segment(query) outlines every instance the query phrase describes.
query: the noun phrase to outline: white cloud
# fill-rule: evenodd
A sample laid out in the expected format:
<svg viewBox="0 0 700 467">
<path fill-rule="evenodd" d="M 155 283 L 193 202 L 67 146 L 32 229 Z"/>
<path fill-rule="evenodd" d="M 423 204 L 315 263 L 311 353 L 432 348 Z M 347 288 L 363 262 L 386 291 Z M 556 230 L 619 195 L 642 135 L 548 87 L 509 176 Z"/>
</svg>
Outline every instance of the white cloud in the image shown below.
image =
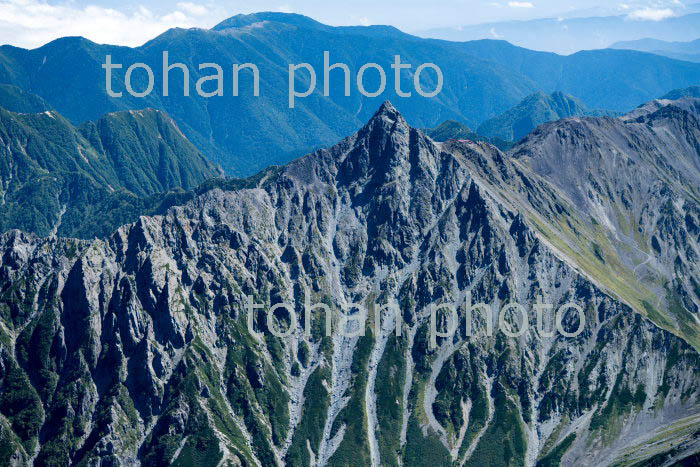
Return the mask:
<svg viewBox="0 0 700 467">
<path fill-rule="evenodd" d="M 496 27 L 492 27 L 489 32 L 490 32 L 491 36 L 496 39 L 500 39 L 502 36 L 499 34 L 497 32 L 495 28 Z"/>
<path fill-rule="evenodd" d="M 344 19 L 346 21 L 339 22 L 335 22 L 334 25 L 339 26 L 369 26 L 374 24 L 371 19 L 367 16 L 350 15 Z M 324 24 L 333 24 L 329 21 Z M 324 22 L 322 19 L 318 21 Z"/>
<path fill-rule="evenodd" d="M 278 6 L 276 9 L 277 12 L 286 13 L 293 13 L 293 11 L 290 5 L 288 4 L 285 4 Z"/>
<path fill-rule="evenodd" d="M 143 6 L 128 12 L 92 5 L 80 7 L 72 3 L 50 4 L 40 0 L 0 0 L 0 43 L 8 43 L 22 47 L 37 47 L 59 37 L 70 36 L 82 36 L 96 42 L 133 46 L 140 45 L 172 27 L 207 27 L 213 25 L 215 21 L 206 7 L 188 2 L 177 3 L 175 10 L 164 14 L 156 14 Z"/>
<path fill-rule="evenodd" d="M 633 11 L 628 14 L 628 18 L 635 20 L 660 21 L 668 18 L 674 16 L 674 14 L 672 10 L 668 8 L 661 9 L 649 8 L 644 8 Z"/>
<path fill-rule="evenodd" d="M 177 4 L 178 9 L 190 14 L 194 16 L 203 16 L 209 13 L 208 8 L 202 5 L 189 2 L 181 2 Z"/>
<path fill-rule="evenodd" d="M 508 6 L 512 8 L 533 8 L 534 4 L 530 2 L 518 1 L 508 1 Z"/>
</svg>

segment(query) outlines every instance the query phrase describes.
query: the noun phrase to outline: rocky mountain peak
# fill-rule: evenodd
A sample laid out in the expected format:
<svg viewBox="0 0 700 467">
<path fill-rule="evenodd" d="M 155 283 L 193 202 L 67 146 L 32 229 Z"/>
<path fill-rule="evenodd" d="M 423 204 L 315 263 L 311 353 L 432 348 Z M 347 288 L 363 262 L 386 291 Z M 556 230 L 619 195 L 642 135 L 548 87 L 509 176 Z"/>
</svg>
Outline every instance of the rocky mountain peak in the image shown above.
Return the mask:
<svg viewBox="0 0 700 467">
<path fill-rule="evenodd" d="M 629 122 L 634 121 L 642 122 L 648 119 L 662 109 L 666 109 L 667 114 L 669 110 L 674 111 L 681 110 L 697 116 L 700 114 L 700 99 L 689 97 L 684 97 L 677 99 L 670 99 L 664 98 L 656 99 L 641 105 L 627 114 L 621 117 L 621 120 Z"/>
<path fill-rule="evenodd" d="M 373 117 L 373 119 L 381 116 L 385 116 L 389 118 L 397 119 L 399 118 L 404 119 L 400 113 L 393 105 L 388 99 L 382 103 Z"/>
<path fill-rule="evenodd" d="M 410 127 L 402 115 L 389 101 L 385 101 L 371 119 L 352 138 L 352 146 L 343 159 L 340 172 L 351 178 L 355 178 L 361 174 L 370 175 L 380 173 L 392 178 L 391 172 L 396 168 L 409 163 L 410 145 L 416 143 L 419 138 L 423 140 L 424 144 L 434 146 L 426 137 Z"/>
<path fill-rule="evenodd" d="M 105 240 L 40 239 L 17 231 L 0 235 L 0 455 L 0 464 L 75 465 L 457 465 L 532 465 L 555 457 L 564 465 L 611 465 L 648 442 L 648 433 L 657 433 L 673 449 L 672 460 L 697 447 L 698 403 L 697 351 L 675 334 L 657 326 L 622 301 L 645 300 L 659 322 L 674 316 L 641 292 L 634 273 L 660 267 L 661 277 L 673 277 L 672 266 L 687 278 L 697 271 L 699 210 L 688 196 L 682 203 L 612 183 L 579 210 L 564 199 L 567 192 L 555 184 L 585 180 L 572 162 L 570 172 L 538 175 L 535 148 L 545 148 L 553 154 L 582 154 L 581 125 L 586 125 L 601 157 L 594 162 L 648 187 L 656 184 L 643 176 L 642 166 L 657 161 L 646 125 L 602 118 L 595 128 L 589 119 L 546 125 L 553 137 L 537 136 L 540 143 L 516 160 L 484 145 L 438 144 L 407 124 L 396 109 L 386 102 L 366 126 L 339 144 L 263 174 L 252 187 L 210 190 L 160 216 L 143 216 Z M 248 295 L 265 309 L 282 302 L 301 303 L 309 290 L 313 301 L 339 309 L 351 303 L 398 303 L 404 320 L 383 319 L 363 336 L 348 337 L 336 331 L 324 337 L 322 321 L 314 318 L 310 336 L 300 326 L 283 340 L 269 331 L 286 329 L 286 315 L 266 320 L 264 310 L 252 312 L 245 307 Z M 539 332 L 530 313 L 530 331 L 514 339 L 500 332 L 499 310 L 510 301 L 531 310 L 536 296 L 550 297 L 556 310 L 569 301 L 586 305 L 583 331 L 575 337 Z M 429 346 L 430 303 L 465 303 L 467 294 L 494 307 L 482 314 L 469 338 L 460 311 L 458 335 Z M 624 258 L 602 229 L 624 208 L 622 217 L 635 220 L 633 233 L 620 227 L 612 231 L 651 243 L 620 245 L 621 252 L 639 249 L 638 256 Z M 684 141 L 696 135 L 692 126 L 673 125 L 676 141 L 657 133 L 662 145 L 692 153 Z M 692 296 L 692 283 L 672 290 L 675 304 Z M 681 331 L 691 335 L 694 316 L 685 307 Z M 494 322 L 494 336 L 486 335 L 482 319 Z M 549 314 L 543 328 L 555 330 L 555 318 Z M 593 254 L 579 257 L 571 245 Z M 583 193 L 596 193 L 592 181 Z M 562 316 L 567 327 L 575 316 Z"/>
<path fill-rule="evenodd" d="M 367 132 L 378 130 L 388 133 L 401 132 L 406 132 L 411 129 L 401 113 L 396 108 L 389 100 L 383 102 L 375 113 L 359 132 L 361 135 Z"/>
</svg>

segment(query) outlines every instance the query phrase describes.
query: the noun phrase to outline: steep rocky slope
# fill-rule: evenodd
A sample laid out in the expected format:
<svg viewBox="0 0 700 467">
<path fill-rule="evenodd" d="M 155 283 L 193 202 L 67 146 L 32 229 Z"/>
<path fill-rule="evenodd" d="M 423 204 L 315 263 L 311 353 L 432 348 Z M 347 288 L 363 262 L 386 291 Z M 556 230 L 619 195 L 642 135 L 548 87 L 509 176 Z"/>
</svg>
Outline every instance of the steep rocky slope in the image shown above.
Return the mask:
<svg viewBox="0 0 700 467">
<path fill-rule="evenodd" d="M 570 201 L 572 217 L 578 221 L 576 227 L 560 225 L 557 237 L 564 250 L 573 246 L 572 256 L 590 256 L 576 260 L 591 274 L 609 275 L 608 287 L 655 318 L 660 325 L 681 333 L 700 348 L 700 270 L 697 265 L 700 254 L 700 108 L 700 99 L 686 98 L 677 101 L 659 100 L 653 101 L 618 119 L 573 118 L 541 126 L 513 150 L 514 157 L 534 172 L 546 178 Z M 585 232 L 589 242 L 581 243 L 581 232 Z"/>
<path fill-rule="evenodd" d="M 3 463 L 74 464 L 276 465 L 533 465 L 537 463 L 601 465 L 665 457 L 670 462 L 699 451 L 698 352 L 683 333 L 662 329 L 633 302 L 606 287 L 607 270 L 594 271 L 547 236 L 574 221 L 575 197 L 536 173 L 533 155 L 512 159 L 488 144 L 436 143 L 409 125 L 390 104 L 385 104 L 359 132 L 327 150 L 321 150 L 259 177 L 247 188 L 209 191 L 161 216 L 143 217 L 102 240 L 43 239 L 15 231 L 0 236 L 0 455 Z M 555 326 L 552 314 L 545 314 L 543 331 L 537 330 L 531 313 L 529 331 L 514 339 L 497 330 L 489 337 L 487 319 L 497 324 L 497 310 L 513 300 L 529 308 L 540 296 L 557 306 L 574 300 L 585 312 L 583 331 L 576 338 L 549 332 Z M 268 323 L 262 309 L 253 316 L 256 333 L 247 332 L 246 295 L 265 306 L 292 301 L 300 315 L 307 293 L 312 303 L 324 303 L 333 309 L 333 335 L 325 337 L 326 314 L 315 312 L 308 336 L 297 326 L 287 338 L 274 337 L 269 326 L 287 328 L 293 315 L 279 310 Z M 429 305 L 446 301 L 460 307 L 470 294 L 474 302 L 491 303 L 494 313 L 475 315 L 472 337 L 465 337 L 465 315 L 459 313 L 459 333 L 430 346 Z M 370 302 L 399 304 L 401 320 L 386 312 L 378 324 L 372 315 L 363 336 L 348 337 L 338 332 L 339 310 Z M 577 328 L 582 319 L 570 309 L 561 320 L 566 331 Z M 507 314 L 504 326 L 516 330 L 521 318 Z M 440 329 L 451 323 L 449 315 L 438 313 Z"/>
</svg>

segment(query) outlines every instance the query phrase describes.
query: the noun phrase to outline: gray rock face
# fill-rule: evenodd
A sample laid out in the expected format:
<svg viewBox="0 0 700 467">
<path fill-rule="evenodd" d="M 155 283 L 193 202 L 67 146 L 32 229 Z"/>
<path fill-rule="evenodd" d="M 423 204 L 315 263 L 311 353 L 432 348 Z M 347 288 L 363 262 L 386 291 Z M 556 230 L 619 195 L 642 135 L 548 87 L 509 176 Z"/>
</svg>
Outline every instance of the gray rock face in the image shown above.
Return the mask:
<svg viewBox="0 0 700 467">
<path fill-rule="evenodd" d="M 538 461 L 593 465 L 632 462 L 662 455 L 669 462 L 696 452 L 700 414 L 695 323 L 682 321 L 674 305 L 693 319 L 697 295 L 644 308 L 629 289 L 644 281 L 620 286 L 644 267 L 666 267 L 682 243 L 672 243 L 674 213 L 667 213 L 668 235 L 656 237 L 660 248 L 643 267 L 613 258 L 602 240 L 616 232 L 593 207 L 588 187 L 567 186 L 567 178 L 545 177 L 545 154 L 538 160 L 537 145 L 521 146 L 513 158 L 486 144 L 436 143 L 408 124 L 387 102 L 364 128 L 330 149 L 317 151 L 261 178 L 256 187 L 231 191 L 212 190 L 162 216 L 143 217 L 102 240 L 43 239 L 15 231 L 0 235 L 0 455 L 6 464 L 159 465 L 169 463 L 192 465 L 535 465 Z M 528 331 L 517 337 L 487 330 L 505 304 L 517 301 L 529 311 L 539 296 L 558 307 L 572 301 L 581 305 L 586 321 L 576 338 L 547 332 L 555 327 L 554 313 L 545 313 L 543 333 L 530 312 Z M 448 302 L 461 307 L 468 298 L 491 305 L 491 313 L 474 314 L 471 337 L 465 336 L 466 314 L 460 310 L 457 333 L 430 346 L 430 304 Z M 339 332 L 342 310 L 369 303 L 397 303 L 401 335 L 396 337 L 397 320 L 386 312 L 379 323 L 371 313 L 363 336 Z M 301 321 L 305 296 L 334 310 L 331 317 L 320 311 L 313 314 L 308 335 L 298 326 L 285 338 L 274 337 L 270 327 L 288 329 L 292 314 L 278 310 L 268 323 L 264 311 L 281 302 L 293 303 Z M 691 140 L 690 109 L 664 120 L 667 133 Z M 629 138 L 643 142 L 645 122 L 593 120 L 585 126 L 625 127 Z M 593 161 L 581 168 L 614 185 L 621 172 Z M 253 315 L 255 333 L 247 331 L 246 295 L 265 307 Z M 576 329 L 582 320 L 572 309 L 560 316 L 565 330 Z M 688 236 L 696 219 L 689 196 L 683 201 Z M 690 143 L 667 150 L 683 153 L 680 165 L 693 161 Z M 685 271 L 691 271 L 695 239 L 684 250 Z M 514 331 L 522 321 L 517 314 L 506 316 L 504 325 Z M 450 324 L 451 316 L 443 311 L 436 314 L 440 330 Z M 650 222 L 654 205 L 634 211 Z M 661 269 L 670 282 L 681 272 Z M 566 138 L 555 127 L 546 138 Z M 335 332 L 324 336 L 327 317 Z M 610 198 L 606 208 L 614 209 L 620 198 Z M 600 242 L 600 260 L 590 241 Z"/>
<path fill-rule="evenodd" d="M 561 194 L 570 201 L 571 215 L 584 224 L 581 229 L 588 232 L 593 241 L 587 249 L 595 253 L 596 266 L 586 268 L 593 274 L 596 268 L 606 267 L 634 288 L 633 292 L 623 290 L 624 284 L 608 284 L 616 293 L 649 314 L 658 324 L 684 336 L 698 349 L 699 344 L 700 280 L 698 262 L 700 251 L 700 100 L 691 97 L 676 101 L 658 100 L 641 107 L 619 119 L 572 118 L 546 125 L 534 132 L 513 151 L 516 158 L 534 172 L 548 179 Z M 572 244 L 577 235 L 568 234 L 568 238 Z"/>
</svg>

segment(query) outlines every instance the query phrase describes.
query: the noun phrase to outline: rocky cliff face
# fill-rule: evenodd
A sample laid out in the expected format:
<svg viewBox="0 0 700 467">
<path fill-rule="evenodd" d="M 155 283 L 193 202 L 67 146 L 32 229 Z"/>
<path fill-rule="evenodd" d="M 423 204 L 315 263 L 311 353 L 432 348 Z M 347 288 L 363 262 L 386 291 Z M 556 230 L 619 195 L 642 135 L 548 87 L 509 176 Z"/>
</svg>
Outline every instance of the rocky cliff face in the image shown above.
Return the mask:
<svg viewBox="0 0 700 467">
<path fill-rule="evenodd" d="M 700 99 L 684 99 L 676 101 L 654 101 L 619 119 L 568 119 L 546 125 L 534 132 L 514 150 L 514 156 L 532 171 L 544 177 L 570 201 L 571 216 L 580 222 L 579 231 L 589 232 L 590 245 L 581 245 L 580 250 L 594 252 L 589 266 L 583 266 L 591 275 L 602 268 L 625 279 L 624 283 L 607 280 L 609 288 L 650 315 L 660 325 L 682 334 L 698 348 L 700 344 L 699 320 L 700 280 L 698 265 L 700 233 Z M 578 243 L 576 229 L 559 229 L 570 244 Z"/>
<path fill-rule="evenodd" d="M 536 170 L 535 158 L 510 158 L 488 144 L 436 143 L 409 126 L 390 104 L 385 104 L 364 128 L 328 150 L 322 150 L 265 174 L 252 187 L 226 191 L 216 188 L 161 216 L 143 217 L 102 240 L 42 239 L 15 231 L 0 236 L 0 455 L 5 464 L 184 465 L 502 465 L 631 463 L 651 459 L 671 462 L 697 452 L 700 417 L 697 351 L 687 334 L 657 321 L 672 314 L 663 302 L 652 314 L 610 285 L 607 267 L 618 268 L 623 282 L 626 264 L 599 264 L 576 250 L 599 225 L 574 220 L 578 210 L 587 208 Z M 572 301 L 581 304 L 586 323 L 571 309 L 561 316 L 565 331 L 584 326 L 576 338 L 548 332 L 555 326 L 553 313 L 545 313 L 543 333 L 529 314 L 529 330 L 516 338 L 488 328 L 504 304 L 517 301 L 529 310 L 539 296 L 558 307 Z M 246 295 L 266 308 L 282 302 L 294 303 L 300 317 L 305 296 L 332 309 L 332 336 L 325 336 L 326 314 L 314 313 L 309 335 L 296 326 L 287 338 L 274 337 L 270 327 L 286 329 L 293 322 L 291 313 L 278 311 L 268 323 L 263 309 L 254 315 L 255 333 L 247 331 Z M 493 306 L 470 321 L 472 337 L 465 336 L 466 314 L 458 314 L 459 332 L 430 346 L 430 304 L 448 302 L 461 307 L 468 298 Z M 364 336 L 338 332 L 341 311 L 353 304 L 398 304 L 402 318 L 370 316 Z M 506 314 L 504 325 L 519 330 L 521 316 Z M 452 323 L 449 314 L 437 313 L 440 330 Z M 577 241 L 566 249 L 553 238 Z"/>
</svg>

